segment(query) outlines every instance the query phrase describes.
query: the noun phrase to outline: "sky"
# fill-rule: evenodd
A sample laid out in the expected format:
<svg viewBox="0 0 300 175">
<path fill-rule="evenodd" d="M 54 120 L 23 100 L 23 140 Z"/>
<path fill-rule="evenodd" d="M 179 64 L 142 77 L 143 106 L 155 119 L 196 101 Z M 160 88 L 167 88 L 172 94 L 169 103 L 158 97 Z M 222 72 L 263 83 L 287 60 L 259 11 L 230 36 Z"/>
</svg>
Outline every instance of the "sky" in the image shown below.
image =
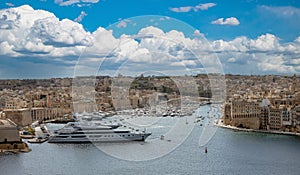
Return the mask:
<svg viewBox="0 0 300 175">
<path fill-rule="evenodd" d="M 210 1 L 194 0 L 172 0 L 166 1 L 156 0 L 27 0 L 1 0 L 0 5 L 0 79 L 17 78 L 37 78 L 70 77 L 81 75 L 116 75 L 120 73 L 127 75 L 151 74 L 164 75 L 179 75 L 205 73 L 257 74 L 282 74 L 287 75 L 298 74 L 300 69 L 300 1 L 296 0 L 225 0 L 214 0 Z"/>
</svg>

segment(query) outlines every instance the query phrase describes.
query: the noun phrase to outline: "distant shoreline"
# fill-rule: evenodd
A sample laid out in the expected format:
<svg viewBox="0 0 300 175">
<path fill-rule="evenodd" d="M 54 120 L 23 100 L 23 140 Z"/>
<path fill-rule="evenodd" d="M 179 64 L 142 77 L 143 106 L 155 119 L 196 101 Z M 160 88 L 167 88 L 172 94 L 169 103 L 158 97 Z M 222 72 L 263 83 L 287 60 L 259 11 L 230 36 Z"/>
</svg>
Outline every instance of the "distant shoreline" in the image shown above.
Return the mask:
<svg viewBox="0 0 300 175">
<path fill-rule="evenodd" d="M 118 76 L 111 76 L 108 74 L 103 74 L 101 75 L 96 75 L 98 76 L 92 75 L 88 75 L 76 76 L 76 77 L 68 75 L 64 76 L 55 76 L 47 77 L 49 76 L 41 77 L 0 77 L 0 81 L 19 81 L 38 80 L 42 80 L 61 79 L 71 79 L 90 78 L 115 78 Z M 256 77 L 254 76 L 260 77 L 269 76 L 282 77 L 292 77 L 294 73 L 286 74 L 243 74 L 225 73 L 224 74 L 220 74 L 218 75 L 225 76 L 245 77 Z M 144 76 L 147 77 L 154 77 L 158 78 L 173 77 L 185 77 L 185 75 L 173 75 L 169 74 L 171 75 L 159 76 L 152 76 L 154 75 Z M 192 74 L 187 76 L 192 76 L 192 77 L 196 76 L 211 75 L 208 73 L 200 73 L 196 75 L 194 75 Z M 123 75 L 124 77 L 135 78 L 136 78 L 136 76 L 130 75 Z M 296 74 L 297 76 L 298 78 L 298 74 Z"/>
<path fill-rule="evenodd" d="M 214 122 L 214 125 L 221 128 L 229 129 L 238 131 L 251 132 L 263 133 L 270 134 L 284 135 L 295 136 L 300 136 L 300 133 L 290 132 L 281 131 L 267 130 L 258 130 L 252 129 L 240 128 L 228 125 L 224 125 L 222 121 L 222 119 L 218 119 L 218 120 Z"/>
</svg>

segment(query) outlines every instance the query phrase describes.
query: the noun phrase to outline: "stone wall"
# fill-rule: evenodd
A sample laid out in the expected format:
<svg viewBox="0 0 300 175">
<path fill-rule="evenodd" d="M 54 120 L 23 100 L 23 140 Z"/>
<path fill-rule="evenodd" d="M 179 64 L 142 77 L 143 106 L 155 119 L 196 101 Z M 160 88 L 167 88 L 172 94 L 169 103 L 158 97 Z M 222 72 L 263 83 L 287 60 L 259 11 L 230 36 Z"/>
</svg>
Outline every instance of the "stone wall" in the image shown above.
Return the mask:
<svg viewBox="0 0 300 175">
<path fill-rule="evenodd" d="M 19 126 L 24 126 L 29 125 L 33 122 L 32 120 L 31 113 L 29 109 L 20 109 L 18 110 L 4 110 L 4 111 L 6 118 L 10 119 L 11 120 Z"/>
<path fill-rule="evenodd" d="M 18 142 L 20 141 L 19 130 L 18 132 L 17 127 L 9 126 L 0 126 L 0 143 L 11 142 Z"/>
<path fill-rule="evenodd" d="M 257 118 L 235 118 L 230 121 L 230 125 L 233 126 L 246 128 L 250 129 L 254 129 L 258 130 L 260 127 L 260 120 L 257 116 Z"/>
<path fill-rule="evenodd" d="M 4 150 L 10 150 L 21 149 L 25 149 L 27 148 L 28 150 L 28 145 L 25 143 L 21 143 L 21 142 L 19 143 L 0 143 L 0 152 L 2 152 Z"/>
</svg>

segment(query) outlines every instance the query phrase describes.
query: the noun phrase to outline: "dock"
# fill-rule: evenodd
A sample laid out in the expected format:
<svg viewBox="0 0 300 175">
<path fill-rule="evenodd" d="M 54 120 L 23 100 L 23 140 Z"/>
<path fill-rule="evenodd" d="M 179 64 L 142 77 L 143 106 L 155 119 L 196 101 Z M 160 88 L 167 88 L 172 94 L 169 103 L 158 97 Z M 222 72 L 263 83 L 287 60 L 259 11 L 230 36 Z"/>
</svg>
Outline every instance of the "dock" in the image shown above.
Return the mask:
<svg viewBox="0 0 300 175">
<path fill-rule="evenodd" d="M 67 124 L 69 122 L 75 122 L 75 119 L 73 118 L 58 118 L 56 119 L 55 119 L 43 121 L 43 123 L 54 123 L 63 124 Z"/>
<path fill-rule="evenodd" d="M 45 126 L 47 125 L 41 124 L 39 125 L 34 128 L 35 132 L 35 137 L 28 140 L 26 141 L 29 143 L 43 143 L 47 141 L 49 139 L 50 133 L 47 127 Z"/>
</svg>

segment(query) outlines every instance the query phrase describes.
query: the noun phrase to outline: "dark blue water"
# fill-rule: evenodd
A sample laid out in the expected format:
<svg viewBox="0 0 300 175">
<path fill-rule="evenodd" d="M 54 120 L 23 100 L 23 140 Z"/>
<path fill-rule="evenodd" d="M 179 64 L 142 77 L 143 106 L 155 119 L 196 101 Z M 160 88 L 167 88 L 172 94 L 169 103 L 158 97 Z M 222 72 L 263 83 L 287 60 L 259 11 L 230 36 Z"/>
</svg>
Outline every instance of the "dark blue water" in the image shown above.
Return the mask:
<svg viewBox="0 0 300 175">
<path fill-rule="evenodd" d="M 227 174 L 291 174 L 300 175 L 300 139 L 296 137 L 278 135 L 238 132 L 219 128 L 211 141 L 206 145 L 208 149 L 208 153 L 204 154 L 204 147 L 198 147 L 199 134 L 203 128 L 197 125 L 192 133 L 185 142 L 172 152 L 160 158 L 148 161 L 138 162 L 126 161 L 111 157 L 92 144 L 50 144 L 46 143 L 39 145 L 30 144 L 32 151 L 27 153 L 12 155 L 0 155 L 0 175 L 21 174 L 59 174 L 63 175 L 84 174 Z M 123 150 L 126 151 L 125 145 Z"/>
</svg>

